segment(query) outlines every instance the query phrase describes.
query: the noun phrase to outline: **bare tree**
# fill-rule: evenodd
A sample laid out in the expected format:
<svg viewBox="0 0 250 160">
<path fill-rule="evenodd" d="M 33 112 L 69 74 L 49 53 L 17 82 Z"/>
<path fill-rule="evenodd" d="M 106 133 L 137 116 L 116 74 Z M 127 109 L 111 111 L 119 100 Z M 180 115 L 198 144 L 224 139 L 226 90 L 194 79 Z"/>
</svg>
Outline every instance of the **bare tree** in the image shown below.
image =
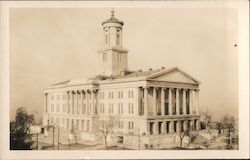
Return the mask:
<svg viewBox="0 0 250 160">
<path fill-rule="evenodd" d="M 235 119 L 234 117 L 229 115 L 225 115 L 222 121 L 223 129 L 228 130 L 227 135 L 226 135 L 229 139 L 228 138 L 227 145 L 230 150 L 232 143 L 232 133 L 234 132 L 235 126 Z"/>
<path fill-rule="evenodd" d="M 178 135 L 180 139 L 180 147 L 183 148 L 183 140 L 185 136 L 186 136 L 190 137 L 190 133 L 189 135 L 190 129 L 185 129 L 187 130 L 183 130 L 178 133 Z"/>
<path fill-rule="evenodd" d="M 107 139 L 109 135 L 110 136 L 117 124 L 117 122 L 115 118 L 116 117 L 110 116 L 109 115 L 108 119 L 101 121 L 99 129 L 103 136 L 105 145 L 105 148 L 108 149 Z"/>
</svg>

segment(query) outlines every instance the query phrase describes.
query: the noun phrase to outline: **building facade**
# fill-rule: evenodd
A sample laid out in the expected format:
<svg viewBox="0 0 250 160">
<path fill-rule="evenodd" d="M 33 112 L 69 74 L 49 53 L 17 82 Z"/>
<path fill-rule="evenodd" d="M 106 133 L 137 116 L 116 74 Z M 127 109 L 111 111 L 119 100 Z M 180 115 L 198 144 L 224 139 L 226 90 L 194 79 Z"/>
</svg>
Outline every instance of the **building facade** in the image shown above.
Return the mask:
<svg viewBox="0 0 250 160">
<path fill-rule="evenodd" d="M 128 70 L 128 50 L 123 47 L 122 38 L 123 38 L 122 31 L 124 23 L 115 18 L 113 10 L 110 18 L 102 23 L 103 29 L 103 46 L 98 52 L 98 59 L 100 66 L 98 73 L 93 77 L 67 81 L 52 85 L 44 89 L 45 104 L 43 122 L 44 126 L 55 124 L 66 130 L 73 130 L 77 131 L 82 135 L 92 135 L 93 140 L 105 123 L 112 118 L 116 125 L 112 129 L 111 139 L 132 146 L 142 146 L 157 143 L 174 143 L 176 134 L 188 129 L 195 130 L 200 130 L 199 99 L 199 86 L 200 82 L 177 67 L 169 69 L 161 68 L 155 70 L 151 69 L 144 71 L 140 70 L 136 71 L 132 71 Z M 80 136 L 83 138 L 87 136 Z"/>
</svg>

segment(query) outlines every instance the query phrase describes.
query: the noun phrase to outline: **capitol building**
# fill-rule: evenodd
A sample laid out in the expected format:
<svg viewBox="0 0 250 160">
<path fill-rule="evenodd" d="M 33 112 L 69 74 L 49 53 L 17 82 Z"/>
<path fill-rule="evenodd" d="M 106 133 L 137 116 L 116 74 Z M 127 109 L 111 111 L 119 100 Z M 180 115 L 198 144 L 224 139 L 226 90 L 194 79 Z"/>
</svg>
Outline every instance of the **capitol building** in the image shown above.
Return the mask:
<svg viewBox="0 0 250 160">
<path fill-rule="evenodd" d="M 179 133 L 188 129 L 193 130 L 200 130 L 199 99 L 199 81 L 178 67 L 168 69 L 162 66 L 160 69 L 136 70 L 128 70 L 128 50 L 123 47 L 123 27 L 124 23 L 116 18 L 113 11 L 111 11 L 111 17 L 102 23 L 103 37 L 103 45 L 98 52 L 97 50 L 99 70 L 93 76 L 75 80 L 74 79 L 51 85 L 43 90 L 45 102 L 44 108 L 43 125 L 47 126 L 55 124 L 67 132 L 77 132 L 79 139 L 98 140 L 101 136 L 101 131 L 109 121 L 113 122 L 112 128 L 108 140 L 114 142 L 135 148 L 139 145 L 142 149 L 145 145 L 160 143 L 165 144 L 175 143 L 176 137 Z"/>
</svg>

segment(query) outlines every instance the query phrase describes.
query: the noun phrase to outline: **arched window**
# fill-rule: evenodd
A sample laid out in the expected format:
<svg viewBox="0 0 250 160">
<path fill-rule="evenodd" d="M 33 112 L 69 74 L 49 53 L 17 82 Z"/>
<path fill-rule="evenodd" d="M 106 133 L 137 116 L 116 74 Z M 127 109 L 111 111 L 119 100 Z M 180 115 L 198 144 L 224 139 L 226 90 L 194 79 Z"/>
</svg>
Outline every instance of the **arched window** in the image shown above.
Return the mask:
<svg viewBox="0 0 250 160">
<path fill-rule="evenodd" d="M 108 42 L 108 33 L 106 32 L 108 32 L 106 28 L 105 30 L 105 43 L 107 46 Z"/>
<path fill-rule="evenodd" d="M 105 53 L 107 52 L 103 53 L 103 61 L 104 63 L 107 62 L 107 53 Z"/>
<path fill-rule="evenodd" d="M 120 45 L 120 31 L 118 29 L 117 31 L 116 44 L 119 45 Z"/>
</svg>

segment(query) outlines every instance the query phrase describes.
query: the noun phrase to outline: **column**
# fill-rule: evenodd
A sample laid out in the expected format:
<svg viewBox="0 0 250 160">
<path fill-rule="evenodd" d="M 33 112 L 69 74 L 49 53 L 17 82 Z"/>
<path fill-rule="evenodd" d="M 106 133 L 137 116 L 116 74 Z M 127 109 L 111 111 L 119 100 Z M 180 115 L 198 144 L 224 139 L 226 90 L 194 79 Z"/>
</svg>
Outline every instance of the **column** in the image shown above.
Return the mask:
<svg viewBox="0 0 250 160">
<path fill-rule="evenodd" d="M 161 115 L 165 115 L 165 89 L 163 88 L 161 88 Z"/>
<path fill-rule="evenodd" d="M 200 122 L 199 118 L 196 122 L 196 130 L 200 130 L 201 125 L 200 127 Z"/>
<path fill-rule="evenodd" d="M 157 88 L 153 87 L 153 115 L 157 115 L 157 111 L 156 100 L 156 89 Z"/>
<path fill-rule="evenodd" d="M 147 116 L 148 114 L 148 90 L 146 86 L 144 89 L 144 115 Z"/>
<path fill-rule="evenodd" d="M 88 115 L 90 112 L 89 99 L 89 90 L 87 90 L 86 93 L 86 102 L 87 100 L 86 107 L 86 111 Z"/>
<path fill-rule="evenodd" d="M 79 92 L 80 96 L 79 94 L 80 99 L 79 106 L 79 111 L 81 115 L 82 113 L 82 108 L 83 104 L 81 103 L 83 103 L 82 98 L 83 100 L 83 94 L 81 90 Z"/>
<path fill-rule="evenodd" d="M 73 90 L 71 95 L 72 103 L 71 105 L 73 106 L 71 106 L 72 108 L 72 114 L 74 114 L 74 92 Z"/>
<path fill-rule="evenodd" d="M 187 111 L 186 113 L 186 89 L 183 89 L 183 115 L 186 115 Z"/>
<path fill-rule="evenodd" d="M 90 110 L 91 115 L 93 115 L 95 111 L 94 106 L 95 106 L 94 99 L 94 90 L 91 90 L 90 93 L 91 94 L 92 104 Z M 91 123 L 91 122 L 90 121 L 90 123 Z"/>
<path fill-rule="evenodd" d="M 155 121 L 154 124 L 154 134 L 159 134 L 158 125 L 158 121 Z"/>
<path fill-rule="evenodd" d="M 76 91 L 76 104 L 77 114 L 79 114 L 79 91 Z"/>
<path fill-rule="evenodd" d="M 47 97 L 48 93 L 45 93 L 44 104 L 45 109 L 45 113 L 48 113 L 48 107 L 47 102 L 48 100 L 47 99 L 48 95 Z"/>
<path fill-rule="evenodd" d="M 100 99 L 99 95 L 100 97 L 99 92 L 100 91 L 96 90 L 96 106 L 95 104 L 96 110 L 96 114 L 100 113 L 99 112 L 99 97 Z"/>
<path fill-rule="evenodd" d="M 161 126 L 161 130 L 162 134 L 165 134 L 166 132 L 166 121 L 163 121 Z"/>
<path fill-rule="evenodd" d="M 182 129 L 181 122 L 179 121 L 177 121 L 177 133 L 180 133 Z"/>
<path fill-rule="evenodd" d="M 196 114 L 199 114 L 199 89 L 197 89 L 196 92 L 196 98 L 195 96 L 196 100 Z"/>
<path fill-rule="evenodd" d="M 85 123 L 84 127 L 84 131 L 88 131 L 89 130 L 88 127 L 89 127 L 88 124 L 88 120 L 86 118 L 84 122 Z"/>
<path fill-rule="evenodd" d="M 140 91 L 142 91 L 141 87 L 138 87 L 138 115 L 143 115 L 142 105 L 141 101 L 142 103 L 142 92 Z"/>
<path fill-rule="evenodd" d="M 169 131 L 170 133 L 174 133 L 174 121 L 170 121 L 169 126 Z"/>
<path fill-rule="evenodd" d="M 190 122 L 190 126 L 191 130 L 194 130 L 195 126 L 194 127 L 194 122 L 193 118 Z"/>
<path fill-rule="evenodd" d="M 193 108 L 192 109 L 193 105 L 192 100 L 193 102 L 192 97 L 193 97 L 192 94 L 193 96 L 192 91 L 190 88 L 189 93 L 189 114 L 192 114 Z"/>
<path fill-rule="evenodd" d="M 150 135 L 150 122 L 147 122 L 147 135 Z"/>
<path fill-rule="evenodd" d="M 173 89 L 169 88 L 169 93 L 168 97 L 169 101 L 169 109 L 168 107 L 169 111 L 169 115 L 172 115 L 173 111 L 172 113 L 172 90 Z"/>
<path fill-rule="evenodd" d="M 92 109 L 91 112 L 93 116 L 95 113 L 95 91 L 93 90 L 91 91 L 92 105 Z"/>
<path fill-rule="evenodd" d="M 179 90 L 177 87 L 176 92 L 176 115 L 179 115 L 180 114 L 180 110 L 179 99 Z"/>
<path fill-rule="evenodd" d="M 188 127 L 187 123 L 189 122 L 186 120 L 185 120 L 183 124 L 183 130 L 186 131 L 187 131 Z"/>
<path fill-rule="evenodd" d="M 67 112 L 69 115 L 70 111 L 69 100 L 69 96 L 70 92 L 68 90 L 67 93 L 67 98 L 66 96 L 67 100 Z"/>
</svg>

